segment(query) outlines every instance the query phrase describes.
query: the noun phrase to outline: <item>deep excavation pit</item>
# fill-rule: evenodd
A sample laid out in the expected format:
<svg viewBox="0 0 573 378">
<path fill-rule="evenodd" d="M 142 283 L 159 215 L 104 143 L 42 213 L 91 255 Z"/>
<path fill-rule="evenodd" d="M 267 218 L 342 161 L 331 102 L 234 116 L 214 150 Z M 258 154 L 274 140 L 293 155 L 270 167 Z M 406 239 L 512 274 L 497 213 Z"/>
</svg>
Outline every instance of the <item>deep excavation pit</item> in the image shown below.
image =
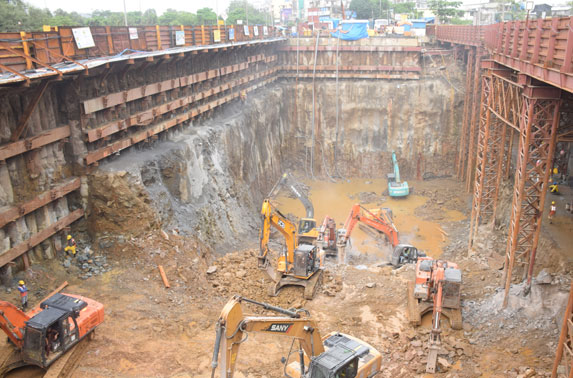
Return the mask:
<svg viewBox="0 0 573 378">
<path fill-rule="evenodd" d="M 101 164 L 88 174 L 88 223 L 75 231 L 82 246 L 106 257 L 111 269 L 83 281 L 76 266 L 63 268 L 60 260 L 48 260 L 30 280 L 44 291 L 66 278 L 76 293 L 94 297 L 106 304 L 106 319 L 73 375 L 78 376 L 147 376 L 210 377 L 216 318 L 227 301 L 234 293 L 287 308 L 305 308 L 311 312 L 323 335 L 333 330 L 347 333 L 366 341 L 382 353 L 382 377 L 424 376 L 430 320 L 425 316 L 421 327 L 411 327 L 406 317 L 406 287 L 414 273 L 411 265 L 395 270 L 387 265 L 389 245 L 358 230 L 352 235 L 352 251 L 346 266 L 327 259 L 323 286 L 312 301 L 303 300 L 301 288 L 287 287 L 276 298 L 267 296 L 269 278 L 257 266 L 261 203 L 282 172 L 289 171 L 308 188 L 318 222 L 327 214 L 342 224 L 355 202 L 370 208 L 390 207 L 402 239 L 433 256 L 458 262 L 464 274 L 463 299 L 464 329 L 452 330 L 444 320 L 438 377 L 518 376 L 533 368 L 538 376 L 547 376 L 555 350 L 554 342 L 563 305 L 563 281 L 558 278 L 535 292 L 536 311 L 523 315 L 525 304 L 515 301 L 507 312 L 498 311 L 499 262 L 505 247 L 504 233 L 499 230 L 484 241 L 477 254 L 466 251 L 471 196 L 465 192 L 464 184 L 451 177 L 462 114 L 463 72 L 453 63 L 447 66 L 448 81 L 443 74 L 412 81 L 340 80 L 338 116 L 335 81 L 316 81 L 314 107 L 312 81 L 281 81 L 249 94 L 245 102 L 235 102 L 214 115 L 141 150 L 131 149 Z M 282 377 L 280 358 L 287 355 L 290 342 L 281 337 L 251 334 L 240 350 L 235 377 Z M 397 153 L 402 176 L 415 190 L 407 199 L 391 199 L 384 193 L 392 150 Z M 290 216 L 301 217 L 304 210 L 298 201 L 283 195 L 276 199 L 276 206 Z M 164 289 L 156 266 L 163 265 L 172 286 Z M 282 248 L 279 233 L 272 235 L 275 253 Z M 529 323 L 523 333 L 516 319 Z M 313 106 L 316 129 L 312 134 Z M 246 307 L 259 314 L 268 312 Z"/>
</svg>

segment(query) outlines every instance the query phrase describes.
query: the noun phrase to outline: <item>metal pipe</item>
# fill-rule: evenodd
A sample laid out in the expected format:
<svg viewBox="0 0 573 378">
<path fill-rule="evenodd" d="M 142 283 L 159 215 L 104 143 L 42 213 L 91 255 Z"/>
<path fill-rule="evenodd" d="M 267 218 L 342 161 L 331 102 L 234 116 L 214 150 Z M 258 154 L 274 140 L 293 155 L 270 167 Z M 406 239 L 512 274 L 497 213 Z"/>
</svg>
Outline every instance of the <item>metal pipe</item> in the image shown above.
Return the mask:
<svg viewBox="0 0 573 378">
<path fill-rule="evenodd" d="M 238 301 L 243 301 L 260 306 L 267 310 L 270 310 L 276 312 L 281 313 L 293 318 L 300 318 L 300 314 L 297 312 L 285 309 L 275 306 L 262 302 L 260 302 L 246 298 L 242 297 L 238 297 Z"/>
<path fill-rule="evenodd" d="M 218 358 L 219 352 L 222 333 L 222 331 L 224 327 L 219 323 L 217 323 L 216 337 L 214 349 L 212 359 L 212 364 L 211 362 L 212 369 L 211 378 L 214 378 L 215 374 L 215 371 L 218 365 Z"/>
</svg>

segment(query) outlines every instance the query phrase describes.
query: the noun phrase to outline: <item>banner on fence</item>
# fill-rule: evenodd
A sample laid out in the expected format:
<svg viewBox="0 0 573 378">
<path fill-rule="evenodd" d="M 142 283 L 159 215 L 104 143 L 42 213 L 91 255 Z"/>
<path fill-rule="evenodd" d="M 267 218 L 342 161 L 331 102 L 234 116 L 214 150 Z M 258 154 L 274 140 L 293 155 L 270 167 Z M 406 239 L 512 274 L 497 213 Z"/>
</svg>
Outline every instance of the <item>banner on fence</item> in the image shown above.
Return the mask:
<svg viewBox="0 0 573 378">
<path fill-rule="evenodd" d="M 249 36 L 249 29 L 248 25 L 244 25 L 244 34 L 245 36 Z"/>
<path fill-rule="evenodd" d="M 214 42 L 221 42 L 221 34 L 220 30 L 214 30 L 213 33 L 213 38 Z"/>
<path fill-rule="evenodd" d="M 71 29 L 78 49 L 83 49 L 88 48 L 95 47 L 95 43 L 89 27 L 84 27 L 78 28 Z"/>
<path fill-rule="evenodd" d="M 175 31 L 175 43 L 177 46 L 181 46 L 185 45 L 185 32 L 183 31 Z"/>
<path fill-rule="evenodd" d="M 267 26 L 263 26 L 263 35 L 267 36 L 268 34 L 268 28 Z"/>
<path fill-rule="evenodd" d="M 234 28 L 229 28 L 228 31 L 228 38 L 229 40 L 233 40 L 235 39 L 234 34 Z"/>
<path fill-rule="evenodd" d="M 253 32 L 254 36 L 258 36 L 259 34 L 258 26 L 254 26 L 253 28 Z"/>
<path fill-rule="evenodd" d="M 130 40 L 134 40 L 138 39 L 138 33 L 137 28 L 133 27 L 129 27 L 129 36 Z"/>
</svg>

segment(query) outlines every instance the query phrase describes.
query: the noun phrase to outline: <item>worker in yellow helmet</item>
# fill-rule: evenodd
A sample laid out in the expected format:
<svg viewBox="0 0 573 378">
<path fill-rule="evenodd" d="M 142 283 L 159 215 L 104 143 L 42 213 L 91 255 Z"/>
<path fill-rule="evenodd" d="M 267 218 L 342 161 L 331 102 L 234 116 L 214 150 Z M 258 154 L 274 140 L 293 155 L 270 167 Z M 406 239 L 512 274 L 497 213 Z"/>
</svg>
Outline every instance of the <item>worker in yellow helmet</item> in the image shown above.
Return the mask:
<svg viewBox="0 0 573 378">
<path fill-rule="evenodd" d="M 72 257 L 75 257 L 77 245 L 75 240 L 71 235 L 67 235 L 67 245 L 64 250 L 65 250 L 66 253 L 71 254 Z"/>
<path fill-rule="evenodd" d="M 22 310 L 26 312 L 28 300 L 28 290 L 23 280 L 18 281 L 18 285 L 19 283 L 18 290 L 20 293 L 22 306 Z"/>
<path fill-rule="evenodd" d="M 552 201 L 550 209 L 549 216 L 548 214 L 549 223 L 552 224 L 552 221 L 554 216 L 556 212 L 556 208 L 555 201 Z"/>
</svg>

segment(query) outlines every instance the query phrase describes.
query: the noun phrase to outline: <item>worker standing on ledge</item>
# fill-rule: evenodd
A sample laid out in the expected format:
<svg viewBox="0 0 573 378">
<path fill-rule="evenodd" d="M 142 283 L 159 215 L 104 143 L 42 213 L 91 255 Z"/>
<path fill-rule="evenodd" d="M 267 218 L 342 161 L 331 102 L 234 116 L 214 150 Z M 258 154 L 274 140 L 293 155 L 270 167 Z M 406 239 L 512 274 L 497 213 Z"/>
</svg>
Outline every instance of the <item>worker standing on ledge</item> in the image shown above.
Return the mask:
<svg viewBox="0 0 573 378">
<path fill-rule="evenodd" d="M 22 280 L 20 280 L 19 283 L 18 290 L 20 293 L 22 306 L 22 310 L 25 311 L 26 311 L 27 307 L 28 297 L 28 290 L 26 286 L 25 287 L 25 282 Z"/>
<path fill-rule="evenodd" d="M 548 214 L 549 223 L 552 224 L 552 221 L 554 216 L 556 212 L 556 210 L 555 201 L 552 201 L 550 209 L 549 216 Z"/>
<path fill-rule="evenodd" d="M 77 244 L 76 244 L 75 240 L 71 235 L 67 235 L 67 245 L 64 250 L 73 257 L 75 257 L 76 253 Z"/>
</svg>

